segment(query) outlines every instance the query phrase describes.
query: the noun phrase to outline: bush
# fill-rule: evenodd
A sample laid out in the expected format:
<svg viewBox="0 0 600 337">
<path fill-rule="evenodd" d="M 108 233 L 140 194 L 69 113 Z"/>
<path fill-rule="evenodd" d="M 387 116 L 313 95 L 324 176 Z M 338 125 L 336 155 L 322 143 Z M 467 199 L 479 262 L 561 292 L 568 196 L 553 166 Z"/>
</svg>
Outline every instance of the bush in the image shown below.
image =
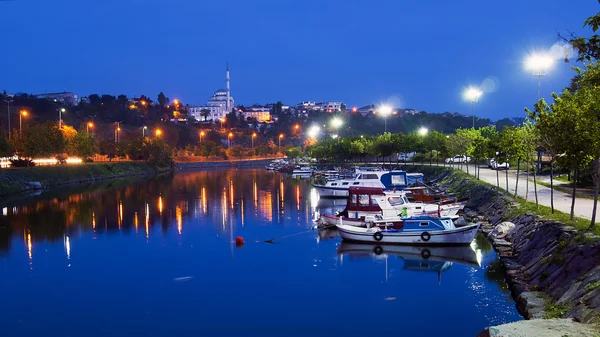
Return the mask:
<svg viewBox="0 0 600 337">
<path fill-rule="evenodd" d="M 30 159 L 26 159 L 20 158 L 18 159 L 11 159 L 10 162 L 10 166 L 13 167 L 31 167 L 35 166 L 35 162 L 34 162 Z"/>
</svg>

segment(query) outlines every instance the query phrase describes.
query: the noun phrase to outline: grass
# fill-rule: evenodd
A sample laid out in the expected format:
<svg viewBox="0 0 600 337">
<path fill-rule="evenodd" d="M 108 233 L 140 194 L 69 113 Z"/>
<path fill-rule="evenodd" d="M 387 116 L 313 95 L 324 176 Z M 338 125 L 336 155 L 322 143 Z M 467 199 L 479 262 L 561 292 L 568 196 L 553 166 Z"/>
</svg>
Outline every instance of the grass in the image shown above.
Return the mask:
<svg viewBox="0 0 600 337">
<path fill-rule="evenodd" d="M 597 225 L 593 230 L 589 230 L 590 222 L 592 220 L 576 217 L 572 221 L 569 214 L 561 212 L 555 209 L 553 214 L 550 207 L 542 205 L 535 206 L 535 202 L 527 201 L 520 197 L 517 197 L 516 200 L 518 204 L 518 209 L 519 213 L 525 213 L 529 212 L 540 216 L 544 218 L 560 222 L 566 225 L 575 227 L 577 229 L 584 232 L 590 232 L 600 236 L 600 226 Z"/>
<path fill-rule="evenodd" d="M 122 176 L 129 176 L 155 173 L 164 170 L 151 164 L 138 162 L 120 162 L 116 163 L 95 163 L 76 165 L 63 165 L 41 166 L 26 168 L 22 168 L 0 169 L 0 194 L 8 194 L 22 192 L 29 182 L 39 182 L 45 187 L 65 184 L 73 181 L 95 179 L 111 178 Z"/>
<path fill-rule="evenodd" d="M 585 289 L 587 292 L 591 291 L 600 287 L 600 281 L 595 281 L 597 282 L 587 284 L 585 287 Z"/>
<path fill-rule="evenodd" d="M 558 186 L 555 184 L 552 188 L 557 191 L 558 191 L 572 195 L 572 188 L 562 187 L 563 186 Z M 575 194 L 576 198 L 580 198 L 593 200 L 595 198 L 585 193 L 577 192 Z M 551 188 L 551 184 L 546 182 L 537 181 L 537 184 L 550 188 Z"/>
<path fill-rule="evenodd" d="M 544 311 L 546 312 L 545 319 L 561 318 L 572 308 L 571 306 L 567 306 L 561 305 L 554 303 L 548 299 L 546 299 L 544 307 Z"/>
</svg>

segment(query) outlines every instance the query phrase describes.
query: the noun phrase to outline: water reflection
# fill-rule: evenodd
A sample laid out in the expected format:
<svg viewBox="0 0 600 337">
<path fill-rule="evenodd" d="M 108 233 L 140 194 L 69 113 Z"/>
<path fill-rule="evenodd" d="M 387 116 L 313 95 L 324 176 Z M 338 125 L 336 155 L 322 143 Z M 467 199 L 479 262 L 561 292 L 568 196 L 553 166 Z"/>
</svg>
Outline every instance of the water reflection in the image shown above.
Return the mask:
<svg viewBox="0 0 600 337">
<path fill-rule="evenodd" d="M 296 213 L 294 218 L 302 223 L 310 224 L 313 214 L 302 194 L 310 188 L 308 182 L 288 179 L 277 173 L 266 174 L 261 170 L 240 171 L 230 170 L 185 173 L 128 186 L 93 189 L 67 195 L 46 193 L 32 199 L 32 203 L 23 205 L 21 200 L 3 206 L 3 214 L 0 218 L 0 254 L 5 255 L 10 250 L 13 233 L 23 233 L 31 260 L 33 247 L 39 242 L 54 242 L 61 240 L 68 249 L 67 255 L 70 256 L 71 238 L 80 236 L 89 231 L 100 235 L 118 232 L 138 234 L 139 230 L 140 214 L 144 216 L 144 235 L 150 239 L 157 228 L 165 235 L 173 225 L 180 236 L 184 233 L 187 218 L 199 219 L 202 224 L 212 225 L 218 233 L 223 234 L 232 239 L 238 222 L 244 227 L 249 214 L 265 223 L 283 225 L 292 210 Z M 246 202 L 248 197 L 252 198 L 251 202 Z"/>
<path fill-rule="evenodd" d="M 354 320 L 347 324 L 331 324 L 356 316 L 356 309 L 376 310 L 380 320 L 390 322 L 402 317 L 408 331 L 419 331 L 421 335 L 441 335 L 450 331 L 457 336 L 474 335 L 491 323 L 506 322 L 519 318 L 512 302 L 507 301 L 486 269 L 496 258 L 486 240 L 477 239 L 473 245 L 456 249 L 436 247 L 416 247 L 359 245 L 341 242 L 336 230 L 312 230 L 314 217 L 320 212 L 333 212 L 346 205 L 344 200 L 319 200 L 307 182 L 260 170 L 227 170 L 184 173 L 152 180 L 57 191 L 26 200 L 0 201 L 7 214 L 0 217 L 0 284 L 11 291 L 3 293 L 0 319 L 5 335 L 84 335 L 97 336 L 138 334 L 150 337 L 172 334 L 174 327 L 201 335 L 261 335 L 265 336 L 348 335 L 366 335 L 373 330 L 373 320 Z M 436 325 L 429 324 L 432 306 L 441 313 Z M 378 328 L 382 334 L 397 333 L 397 326 L 387 325 Z M 61 330 L 64 312 L 70 312 L 69 331 Z M 79 301 L 56 301 L 56 294 L 70 294 Z M 324 323 L 307 323 L 307 313 L 312 317 L 329 317 Z M 245 238 L 243 247 L 236 248 L 235 239 L 238 235 Z M 30 308 L 46 308 L 50 302 L 54 310 L 35 311 Z M 282 329 L 272 329 L 274 322 Z"/>
</svg>

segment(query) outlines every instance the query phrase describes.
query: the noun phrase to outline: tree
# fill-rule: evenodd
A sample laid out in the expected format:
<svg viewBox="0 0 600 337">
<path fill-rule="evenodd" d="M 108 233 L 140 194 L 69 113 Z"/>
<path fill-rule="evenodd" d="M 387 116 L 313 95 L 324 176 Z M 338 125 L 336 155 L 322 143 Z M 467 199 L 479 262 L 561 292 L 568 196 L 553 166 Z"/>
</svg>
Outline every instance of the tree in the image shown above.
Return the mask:
<svg viewBox="0 0 600 337">
<path fill-rule="evenodd" d="M 163 92 L 161 92 L 158 94 L 157 101 L 161 108 L 162 107 L 166 107 L 169 103 L 169 98 L 165 96 Z"/>
<path fill-rule="evenodd" d="M 204 119 L 204 121 L 207 121 L 207 118 L 210 116 L 211 112 L 209 109 L 203 108 L 205 109 L 201 109 L 200 114 Z"/>
<path fill-rule="evenodd" d="M 23 144 L 19 146 L 20 150 L 19 156 L 30 158 L 51 157 L 65 152 L 66 148 L 66 143 L 63 134 L 56 124 L 56 123 L 50 121 L 41 124 L 37 124 L 26 130 L 21 137 L 12 138 Z"/>
<path fill-rule="evenodd" d="M 140 136 L 136 138 L 127 144 L 126 151 L 126 153 L 130 160 L 144 160 L 144 147 L 145 145 L 144 138 Z"/>
<path fill-rule="evenodd" d="M 293 147 L 286 150 L 286 156 L 289 158 L 299 158 L 302 154 L 302 148 L 300 147 Z"/>
<path fill-rule="evenodd" d="M 347 110 L 347 108 L 346 104 L 342 103 L 341 102 L 340 108 L 341 112 L 345 114 Z"/>
<path fill-rule="evenodd" d="M 1 136 L 0 137 L 0 157 L 8 157 L 12 156 L 13 150 L 11 145 L 7 138 L 3 135 Z"/>
<path fill-rule="evenodd" d="M 81 129 L 73 139 L 73 154 L 74 154 L 82 158 L 84 162 L 89 160 L 90 157 L 94 155 L 95 151 L 95 141 L 94 136 L 82 130 Z"/>
</svg>

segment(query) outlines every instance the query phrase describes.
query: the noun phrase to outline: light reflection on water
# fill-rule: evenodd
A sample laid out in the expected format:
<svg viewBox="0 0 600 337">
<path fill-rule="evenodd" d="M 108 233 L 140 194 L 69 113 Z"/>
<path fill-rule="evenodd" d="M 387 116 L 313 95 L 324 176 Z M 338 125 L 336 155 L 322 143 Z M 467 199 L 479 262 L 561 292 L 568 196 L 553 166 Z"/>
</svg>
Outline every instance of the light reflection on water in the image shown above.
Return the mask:
<svg viewBox="0 0 600 337">
<path fill-rule="evenodd" d="M 264 336 L 352 335 L 373 333 L 372 319 L 347 319 L 374 312 L 381 322 L 395 321 L 403 325 L 403 335 L 431 335 L 435 334 L 474 335 L 487 326 L 520 319 L 495 264 L 496 258 L 487 240 L 479 236 L 471 246 L 450 249 L 430 248 L 431 258 L 422 259 L 423 248 L 384 246 L 381 251 L 374 246 L 342 242 L 335 230 L 310 230 L 319 212 L 331 213 L 344 208 L 345 200 L 319 199 L 308 182 L 258 170 L 230 170 L 184 173 L 151 181 L 100 187 L 81 187 L 42 194 L 20 203 L 0 203 L 4 215 L 0 217 L 0 291 L 4 295 L 0 311 L 0 325 L 7 336 L 51 334 L 100 336 L 138 334 L 148 336 L 164 336 L 176 331 L 226 335 L 259 333 Z M 380 333 L 398 333 L 397 324 L 379 326 Z M 63 321 L 60 311 L 69 312 L 69 329 L 55 322 Z M 440 313 L 437 324 L 431 324 L 428 314 L 433 308 Z M 69 294 L 78 301 L 59 301 L 56 294 Z M 244 248 L 235 248 L 235 236 L 245 237 Z M 52 304 L 53 310 L 41 312 L 27 308 L 44 308 Z M 24 297 L 29 299 L 27 307 L 21 305 Z M 111 317 L 99 321 L 93 317 Z"/>
</svg>

